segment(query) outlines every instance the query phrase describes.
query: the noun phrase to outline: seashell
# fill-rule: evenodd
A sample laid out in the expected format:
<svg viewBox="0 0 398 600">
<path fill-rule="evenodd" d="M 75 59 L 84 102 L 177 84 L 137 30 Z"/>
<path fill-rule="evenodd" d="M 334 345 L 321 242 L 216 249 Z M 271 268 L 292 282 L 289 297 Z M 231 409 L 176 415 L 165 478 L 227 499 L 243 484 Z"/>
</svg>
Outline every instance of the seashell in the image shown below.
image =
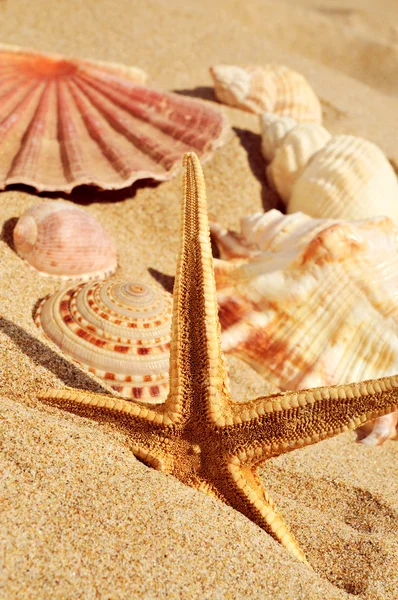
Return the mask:
<svg viewBox="0 0 398 600">
<path fill-rule="evenodd" d="M 272 113 L 262 113 L 260 116 L 260 124 L 262 140 L 262 153 L 267 162 L 274 160 L 275 153 L 282 142 L 286 134 L 297 125 L 297 121 L 290 117 L 281 117 Z"/>
<path fill-rule="evenodd" d="M 202 160 L 208 158 L 217 147 L 223 144 L 228 128 L 226 118 L 204 102 L 177 94 L 158 91 L 144 85 L 145 75 L 141 70 L 117 64 L 67 58 L 57 55 L 46 55 L 16 47 L 0 46 L 0 140 L 2 149 L 0 163 L 0 188 L 17 183 L 30 185 L 40 191 L 60 191 L 69 192 L 78 185 L 89 184 L 105 189 L 119 189 L 130 185 L 138 179 L 149 178 L 164 180 L 173 176 L 179 169 L 182 155 L 191 148 L 199 154 Z"/>
<path fill-rule="evenodd" d="M 13 234 L 16 251 L 28 264 L 41 275 L 60 280 L 76 280 L 85 281 L 89 279 L 99 279 L 110 275 L 117 269 L 117 257 L 115 245 L 110 237 L 96 219 L 81 209 L 76 207 L 70 203 L 57 200 L 37 204 L 25 211 L 16 224 Z"/>
<path fill-rule="evenodd" d="M 319 150 L 325 146 L 332 136 L 325 128 L 320 125 L 313 123 L 305 123 L 295 127 L 284 135 L 283 141 L 276 150 L 274 157 L 271 163 L 266 169 L 267 179 L 272 188 L 276 190 L 283 201 L 287 204 L 293 193 L 293 187 L 302 172 L 307 166 L 309 159 Z M 306 212 L 303 208 L 302 212 Z"/>
<path fill-rule="evenodd" d="M 370 446 L 376 446 L 380 445 L 389 439 L 398 439 L 398 411 L 385 415 L 367 423 L 356 430 L 358 435 L 358 442 Z"/>
<path fill-rule="evenodd" d="M 85 367 L 122 395 L 149 403 L 161 403 L 168 394 L 168 377 L 172 308 L 172 296 L 159 287 L 144 283 L 111 279 L 100 282 L 92 282 L 64 289 L 44 299 L 39 306 L 35 318 L 36 323 L 44 332 L 47 337 L 60 347 L 63 352 Z"/>
<path fill-rule="evenodd" d="M 293 120 L 280 119 L 263 114 L 260 120 L 262 132 L 262 152 L 266 161 L 271 163 L 266 167 L 267 181 L 277 192 L 286 205 L 288 213 L 303 212 L 313 217 L 347 219 L 368 218 L 379 215 L 386 215 L 398 223 L 398 183 L 394 171 L 384 153 L 374 143 L 358 137 L 347 135 L 332 136 L 325 128 L 316 124 L 294 124 Z"/>
<path fill-rule="evenodd" d="M 390 217 L 398 224 L 398 184 L 396 175 L 384 153 L 373 143 L 358 137 L 346 135 L 340 135 L 332 138 L 325 147 L 312 157 L 306 168 L 302 170 L 293 187 L 287 207 L 288 213 L 301 211 L 314 217 L 354 219 L 385 215 Z"/>
<path fill-rule="evenodd" d="M 219 65 L 209 68 L 214 82 L 216 97 L 223 103 L 257 114 L 265 113 L 275 113 L 281 116 L 289 116 L 301 122 L 309 122 L 322 123 L 322 112 L 320 103 L 316 95 L 307 81 L 301 74 L 282 65 L 269 64 L 263 67 L 256 66 L 242 67 L 227 65 Z"/>
<path fill-rule="evenodd" d="M 263 214 L 259 213 L 243 220 L 240 235 L 228 231 L 213 222 L 210 229 L 224 259 L 217 261 L 215 267 L 223 349 L 243 360 L 260 373 L 275 390 L 292 390 L 366 380 L 396 373 L 398 366 L 398 229 L 389 218 L 377 218 L 351 222 L 311 218 L 301 213 L 284 215 L 275 209 Z M 391 437 L 391 419 L 380 435 Z M 375 435 L 368 440 L 363 443 L 375 443 Z"/>
</svg>

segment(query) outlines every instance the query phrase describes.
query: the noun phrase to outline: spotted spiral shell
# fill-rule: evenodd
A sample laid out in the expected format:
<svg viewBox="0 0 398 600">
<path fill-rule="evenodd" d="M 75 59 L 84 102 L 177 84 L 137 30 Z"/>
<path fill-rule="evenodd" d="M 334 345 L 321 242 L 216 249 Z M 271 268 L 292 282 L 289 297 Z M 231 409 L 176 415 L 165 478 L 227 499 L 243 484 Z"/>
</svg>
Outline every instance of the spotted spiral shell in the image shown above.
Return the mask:
<svg viewBox="0 0 398 600">
<path fill-rule="evenodd" d="M 116 249 L 112 240 L 95 218 L 73 204 L 57 200 L 37 204 L 25 211 L 16 224 L 13 234 L 16 251 L 31 267 L 42 275 L 61 280 L 78 280 L 82 281 L 101 278 L 111 275 L 117 268 L 117 258 Z"/>
<path fill-rule="evenodd" d="M 152 403 L 162 402 L 168 394 L 168 376 L 172 307 L 172 296 L 161 288 L 147 283 L 110 279 L 105 281 L 82 284 L 62 290 L 44 299 L 41 303 L 35 317 L 36 323 L 52 341 L 77 362 L 85 367 L 125 397 Z"/>
</svg>

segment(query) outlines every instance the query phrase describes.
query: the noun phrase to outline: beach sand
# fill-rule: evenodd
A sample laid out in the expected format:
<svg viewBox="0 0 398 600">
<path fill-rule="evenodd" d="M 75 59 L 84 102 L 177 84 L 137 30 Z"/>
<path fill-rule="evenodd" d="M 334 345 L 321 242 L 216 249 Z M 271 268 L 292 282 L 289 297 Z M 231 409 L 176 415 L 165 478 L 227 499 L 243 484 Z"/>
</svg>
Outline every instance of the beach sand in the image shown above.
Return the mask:
<svg viewBox="0 0 398 600">
<path fill-rule="evenodd" d="M 391 441 L 376 450 L 355 444 L 352 432 L 267 462 L 261 477 L 307 555 L 313 571 L 297 561 L 260 528 L 229 507 L 139 463 L 130 451 L 128 432 L 111 420 L 88 419 L 38 402 L 35 391 L 66 385 L 99 391 L 101 385 L 71 363 L 36 328 L 31 315 L 37 300 L 60 286 L 35 275 L 12 250 L 12 230 L 17 217 L 39 199 L 23 188 L 0 193 L 0 221 L 3 225 L 0 246 L 0 512 L 0 599 L 206 599 L 323 600 L 327 599 L 396 600 L 398 596 L 398 528 L 397 443 Z M 7 0 L 0 11 L 0 41 L 47 51 L 136 65 L 147 71 L 154 86 L 215 101 L 208 66 L 219 63 L 252 64 L 281 61 L 306 75 L 321 99 L 326 126 L 335 133 L 353 133 L 378 143 L 393 163 L 398 166 L 397 124 L 398 6 L 396 0 L 375 3 L 370 0 L 327 0 L 273 1 L 203 0 L 89 1 Z M 178 242 L 181 176 L 160 185 L 140 184 L 118 192 L 77 191 L 70 196 L 103 224 L 118 246 L 120 276 L 153 281 L 150 270 L 167 283 L 174 274 Z M 256 116 L 216 105 L 228 115 L 234 128 L 229 140 L 204 167 L 210 213 L 227 226 L 237 229 L 240 217 L 272 206 L 276 199 L 266 187 Z M 238 360 L 232 360 L 231 373 L 234 395 L 241 399 L 263 393 L 265 385 L 260 376 Z"/>
</svg>

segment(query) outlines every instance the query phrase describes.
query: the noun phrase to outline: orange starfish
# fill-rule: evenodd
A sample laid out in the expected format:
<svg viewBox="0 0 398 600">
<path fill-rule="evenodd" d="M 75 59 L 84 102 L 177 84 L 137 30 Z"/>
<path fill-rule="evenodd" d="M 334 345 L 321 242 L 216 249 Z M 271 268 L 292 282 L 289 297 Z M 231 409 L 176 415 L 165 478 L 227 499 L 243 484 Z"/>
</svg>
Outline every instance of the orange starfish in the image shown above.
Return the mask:
<svg viewBox="0 0 398 600">
<path fill-rule="evenodd" d="M 195 154 L 189 153 L 184 156 L 185 171 L 183 183 L 181 242 L 175 282 L 170 367 L 170 391 L 165 403 L 154 406 L 74 389 L 52 390 L 39 394 L 40 398 L 52 400 L 67 406 L 76 403 L 101 410 L 119 412 L 124 421 L 128 420 L 135 456 L 149 466 L 173 475 L 184 483 L 218 498 L 241 512 L 269 533 L 301 561 L 307 562 L 303 552 L 264 488 L 256 469 L 269 458 L 331 437 L 398 408 L 398 376 L 355 384 L 318 388 L 304 391 L 279 393 L 238 404 L 231 399 L 224 359 L 220 343 L 220 333 L 206 203 L 205 185 L 200 164 Z"/>
</svg>

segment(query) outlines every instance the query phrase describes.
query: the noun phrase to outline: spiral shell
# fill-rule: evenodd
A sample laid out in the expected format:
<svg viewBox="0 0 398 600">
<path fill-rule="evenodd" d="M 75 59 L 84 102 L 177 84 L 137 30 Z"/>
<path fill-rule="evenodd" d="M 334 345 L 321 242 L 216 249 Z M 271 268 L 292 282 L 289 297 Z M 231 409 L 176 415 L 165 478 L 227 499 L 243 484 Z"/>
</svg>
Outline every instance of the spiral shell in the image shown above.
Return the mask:
<svg viewBox="0 0 398 600">
<path fill-rule="evenodd" d="M 222 257 L 230 260 L 216 260 L 215 269 L 223 350 L 243 360 L 260 373 L 274 390 L 294 390 L 366 380 L 394 374 L 398 370 L 398 227 L 387 217 L 354 221 L 314 219 L 301 213 L 284 215 L 275 209 L 263 214 L 259 213 L 242 220 L 241 233 L 229 232 L 216 223 L 211 223 L 211 230 Z M 396 434 L 396 415 L 376 422 L 371 436 L 361 441 L 370 445 L 378 444 Z"/>
<path fill-rule="evenodd" d="M 303 212 L 313 217 L 347 219 L 369 218 L 379 215 L 388 216 L 398 223 L 398 183 L 394 171 L 384 153 L 373 143 L 364 139 L 349 135 L 333 136 L 319 124 L 299 124 L 292 119 L 280 118 L 274 115 L 263 114 L 260 119 L 262 134 L 262 152 L 267 162 L 266 171 L 268 182 L 277 192 L 286 205 L 288 213 Z"/>
<path fill-rule="evenodd" d="M 110 279 L 105 281 L 82 284 L 62 290 L 44 299 L 39 306 L 35 317 L 36 323 L 44 332 L 46 336 L 61 348 L 65 353 L 124 396 L 148 403 L 158 403 L 164 400 L 168 392 L 168 377 L 172 308 L 172 296 L 161 288 L 146 283 Z"/>
<path fill-rule="evenodd" d="M 372 217 L 378 215 L 388 216 L 398 223 L 398 183 L 395 173 L 383 152 L 373 143 L 361 138 L 347 135 L 340 135 L 332 138 L 323 149 L 314 154 L 293 185 L 287 208 L 288 213 L 300 211 L 315 217 L 352 219 Z"/>
<path fill-rule="evenodd" d="M 264 112 L 277 114 L 281 116 L 290 116 L 301 122 L 309 122 L 322 123 L 322 115 L 320 102 L 306 79 L 300 74 L 283 65 L 269 64 L 264 67 L 255 66 L 243 67 L 228 65 L 219 65 L 209 68 L 214 82 L 216 97 L 223 103 L 251 112 L 259 114 Z"/>
<path fill-rule="evenodd" d="M 306 167 L 309 160 L 316 152 L 325 146 L 332 136 L 323 126 L 312 123 L 306 123 L 297 126 L 287 132 L 283 139 L 283 141 L 276 150 L 271 164 L 267 167 L 266 171 L 269 184 L 278 191 L 279 195 L 284 202 L 287 204 L 293 193 L 293 188 L 297 179 L 299 179 L 302 172 Z M 296 209 L 305 212 L 303 209 Z M 288 212 L 294 212 L 292 209 Z"/>
<path fill-rule="evenodd" d="M 260 116 L 260 124 L 262 140 L 262 153 L 265 159 L 270 162 L 274 159 L 276 151 L 282 143 L 286 134 L 297 125 L 297 121 L 290 117 L 281 117 L 272 113 L 262 113 Z"/>
<path fill-rule="evenodd" d="M 117 258 L 116 249 L 112 240 L 95 218 L 70 203 L 56 200 L 37 204 L 28 209 L 19 219 L 14 229 L 14 244 L 17 252 L 31 267 L 42 275 L 61 280 L 76 280 L 85 281 L 89 279 L 99 279 L 110 275 L 117 269 Z"/>
</svg>

